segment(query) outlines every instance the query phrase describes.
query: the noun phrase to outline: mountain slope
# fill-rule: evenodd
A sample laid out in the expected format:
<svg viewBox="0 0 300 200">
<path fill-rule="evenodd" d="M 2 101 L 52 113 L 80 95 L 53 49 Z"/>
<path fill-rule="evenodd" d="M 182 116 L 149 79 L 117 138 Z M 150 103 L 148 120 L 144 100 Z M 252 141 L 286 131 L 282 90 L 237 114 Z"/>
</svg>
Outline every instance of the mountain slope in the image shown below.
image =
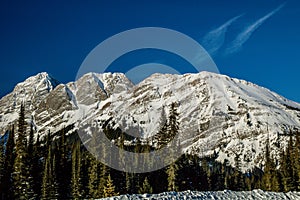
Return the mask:
<svg viewBox="0 0 300 200">
<path fill-rule="evenodd" d="M 18 117 L 18 113 L 22 102 L 25 104 L 25 108 L 28 112 L 27 118 L 29 118 L 30 113 L 37 109 L 38 105 L 40 104 L 42 100 L 46 98 L 50 93 L 59 83 L 59 82 L 46 73 L 44 72 L 28 78 L 23 82 L 16 85 L 13 91 L 9 94 L 0 99 L 0 131 L 1 135 L 4 132 L 8 125 L 12 124 Z"/>
<path fill-rule="evenodd" d="M 59 130 L 63 127 L 75 123 L 75 129 L 90 121 L 100 124 L 112 118 L 115 126 L 132 135 L 146 138 L 156 134 L 159 130 L 169 111 L 168 106 L 173 102 L 178 102 L 181 141 L 186 144 L 183 151 L 201 156 L 212 154 L 214 151 L 218 153 L 220 162 L 227 158 L 233 166 L 235 154 L 241 155 L 243 171 L 262 164 L 266 140 L 270 139 L 272 154 L 276 157 L 286 145 L 288 139 L 285 135 L 292 129 L 300 129 L 300 105 L 285 98 L 267 89 L 245 81 L 207 72 L 196 74 L 173 75 L 167 74 L 154 74 L 137 85 L 133 85 L 122 73 L 106 73 L 102 74 L 90 73 L 83 76 L 77 81 L 59 85 L 45 73 L 39 74 L 17 85 L 13 92 L 4 97 L 0 101 L 0 129 L 2 133 L 18 118 L 18 107 L 22 101 L 26 101 L 27 121 L 35 124 L 36 131 L 43 135 L 49 131 L 54 132 Z M 26 95 L 21 92 L 25 90 Z"/>
</svg>

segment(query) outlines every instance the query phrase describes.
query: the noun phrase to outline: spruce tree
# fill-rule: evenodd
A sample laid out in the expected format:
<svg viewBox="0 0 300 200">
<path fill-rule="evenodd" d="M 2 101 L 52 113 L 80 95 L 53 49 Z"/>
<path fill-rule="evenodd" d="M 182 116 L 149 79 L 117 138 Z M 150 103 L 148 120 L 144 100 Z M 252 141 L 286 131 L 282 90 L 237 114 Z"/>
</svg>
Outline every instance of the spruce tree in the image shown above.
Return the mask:
<svg viewBox="0 0 300 200">
<path fill-rule="evenodd" d="M 89 180 L 88 185 L 89 193 L 89 197 L 92 198 L 98 198 L 99 196 L 98 186 L 99 184 L 99 164 L 97 160 L 90 154 L 89 157 L 90 161 L 89 162 L 88 174 Z"/>
<path fill-rule="evenodd" d="M 203 181 L 202 182 L 207 184 L 202 184 L 204 190 L 208 190 L 208 191 L 212 190 L 212 177 L 211 173 L 212 174 L 210 165 L 207 160 L 207 158 L 203 158 L 201 161 L 201 165 L 203 170 L 203 178 L 202 176 Z"/>
<path fill-rule="evenodd" d="M 100 164 L 94 156 L 95 155 L 96 155 L 99 148 L 97 143 L 97 139 L 95 135 L 92 138 L 91 136 L 90 145 L 92 148 L 88 155 L 89 160 L 88 175 L 89 179 L 88 183 L 89 197 L 92 198 L 98 198 L 102 192 L 103 189 L 101 187 L 103 186 L 100 184 L 104 184 L 104 181 L 98 180 L 101 178 L 100 173 Z M 104 152 L 103 152 L 104 154 L 106 153 Z"/>
<path fill-rule="evenodd" d="M 158 143 L 157 148 L 161 148 L 161 147 L 166 145 L 171 141 L 175 138 L 174 137 L 178 134 L 179 127 L 178 118 L 179 115 L 177 111 L 177 103 L 173 102 L 169 107 L 169 115 L 167 120 L 164 120 L 165 119 L 165 115 L 163 111 L 162 116 L 163 119 L 160 123 L 160 129 L 158 133 L 154 136 L 154 138 Z"/>
<path fill-rule="evenodd" d="M 4 175 L 5 173 L 4 169 L 5 161 L 4 146 L 4 142 L 1 138 L 0 136 L 0 199 L 3 199 L 4 197 L 4 186 L 5 182 Z"/>
<path fill-rule="evenodd" d="M 177 104 L 173 102 L 170 107 L 169 114 L 169 119 L 167 131 L 167 136 L 169 140 L 169 142 L 173 143 L 173 148 L 171 149 L 170 150 L 170 155 L 166 155 L 169 156 L 172 163 L 167 167 L 167 171 L 166 172 L 168 176 L 168 191 L 177 191 L 178 189 L 178 187 L 176 181 L 177 172 L 178 168 L 177 164 L 174 159 L 174 155 L 175 156 L 177 151 L 179 151 L 181 150 L 177 148 L 180 144 L 179 143 L 177 140 L 176 136 L 178 136 L 179 126 L 178 119 Z M 175 147 L 176 145 L 176 149 L 174 149 L 174 145 Z"/>
<path fill-rule="evenodd" d="M 227 167 L 230 165 L 228 160 L 226 159 L 225 159 L 223 164 L 222 165 L 222 171 L 224 175 L 223 174 L 224 178 L 224 188 L 227 189 L 229 188 L 229 183 L 230 177 L 228 176 L 230 176 L 228 172 Z"/>
<path fill-rule="evenodd" d="M 78 142 L 73 146 L 72 151 L 72 177 L 71 181 L 72 187 L 72 195 L 73 199 L 77 199 L 82 198 L 81 193 L 82 192 L 81 187 L 81 169 L 82 165 L 81 161 L 80 142 Z"/>
<path fill-rule="evenodd" d="M 292 186 L 291 190 L 295 191 L 299 189 L 299 178 L 300 180 L 299 173 L 299 152 L 299 137 L 297 133 L 298 132 L 291 132 L 290 135 L 290 143 L 289 147 L 291 152 L 291 159 L 292 181 Z"/>
<path fill-rule="evenodd" d="M 179 129 L 179 125 L 178 118 L 179 115 L 177 111 L 177 103 L 173 102 L 170 107 L 169 113 L 168 128 L 168 136 L 169 140 L 173 139 L 178 133 Z"/>
<path fill-rule="evenodd" d="M 108 174 L 110 173 L 110 168 L 104 164 L 100 163 L 97 160 L 98 164 L 98 178 L 97 176 L 99 183 L 98 181 L 97 195 L 101 197 L 104 197 L 104 190 L 107 178 L 108 178 Z M 102 155 L 103 158 L 107 160 L 112 159 L 111 154 L 111 150 L 109 156 L 106 151 L 106 147 L 105 146 L 101 146 L 102 144 L 100 146 L 96 148 L 98 150 L 96 151 L 101 151 Z"/>
<path fill-rule="evenodd" d="M 35 193 L 38 198 L 41 194 L 42 174 L 43 169 L 43 165 L 40 158 L 42 157 L 41 153 L 40 138 L 38 134 L 37 137 L 35 144 L 33 146 L 31 161 L 31 172 L 30 172 L 33 178 L 33 187 L 34 195 Z"/>
<path fill-rule="evenodd" d="M 142 187 L 139 189 L 139 193 L 142 194 L 146 193 L 151 194 L 153 191 L 151 186 L 149 182 L 147 176 L 144 180 Z"/>
<path fill-rule="evenodd" d="M 21 106 L 18 123 L 18 135 L 16 143 L 16 158 L 14 164 L 13 180 L 14 186 L 14 190 L 15 198 L 20 199 L 30 199 L 29 193 L 30 195 L 32 188 L 32 187 L 28 181 L 29 173 L 28 175 L 27 157 L 28 159 L 27 149 L 26 130 L 25 115 L 25 111 L 23 103 Z"/>
<path fill-rule="evenodd" d="M 125 181 L 126 193 L 131 194 L 132 194 L 132 181 L 133 175 L 131 173 L 127 172 L 126 171 L 125 177 Z"/>
<path fill-rule="evenodd" d="M 85 198 L 88 198 L 89 196 L 89 192 L 88 188 L 89 178 L 88 173 L 89 163 L 88 152 L 84 150 L 81 150 L 81 157 L 80 155 L 82 162 L 81 160 L 82 165 L 81 166 L 81 171 L 80 175 L 81 179 L 80 183 L 81 189 L 81 196 Z"/>
<path fill-rule="evenodd" d="M 104 197 L 109 197 L 116 196 L 119 194 L 115 191 L 115 187 L 111 178 L 110 174 L 109 174 L 107 179 L 106 184 L 104 188 Z"/>
<path fill-rule="evenodd" d="M 109 166 L 108 168 L 105 164 L 99 163 L 99 169 L 100 171 L 99 176 L 99 180 L 97 194 L 101 197 L 105 196 L 104 195 L 104 191 L 105 185 L 107 178 L 107 177 L 109 173 Z"/>
<path fill-rule="evenodd" d="M 294 174 L 292 165 L 293 163 L 292 158 L 293 160 L 293 141 L 292 136 L 290 133 L 290 138 L 288 144 L 288 146 L 285 152 L 283 153 L 282 154 L 281 162 L 281 166 L 280 170 L 282 174 L 283 190 L 284 192 L 288 192 L 289 191 L 294 190 L 294 179 L 293 174 Z"/>
<path fill-rule="evenodd" d="M 11 129 L 9 132 L 8 140 L 7 140 L 5 148 L 5 155 L 4 172 L 5 170 L 4 177 L 4 185 L 3 183 L 4 198 L 2 199 L 12 199 L 15 197 L 11 196 L 14 194 L 12 190 L 12 178 L 13 168 L 15 157 L 15 140 L 14 127 L 13 125 Z"/>
<path fill-rule="evenodd" d="M 264 173 L 262 179 L 262 184 L 263 190 L 270 191 L 271 191 L 272 187 L 272 180 L 271 182 L 273 170 L 272 162 L 270 154 L 269 145 L 269 136 L 267 139 L 266 145 L 265 156 L 265 160 Z"/>
<path fill-rule="evenodd" d="M 237 153 L 235 155 L 234 161 L 235 159 L 235 167 L 233 177 L 233 189 L 239 191 L 243 190 L 244 186 L 244 178 L 241 171 L 241 160 L 240 155 L 241 154 Z"/>
<path fill-rule="evenodd" d="M 34 151 L 33 153 L 34 147 L 34 134 L 33 125 L 31 122 L 30 129 L 28 144 L 28 160 L 32 161 L 30 160 L 34 157 L 33 156 Z"/>
<path fill-rule="evenodd" d="M 159 129 L 158 133 L 154 135 L 154 140 L 157 144 L 157 148 L 159 149 L 160 148 L 168 143 L 167 134 L 167 130 L 168 122 L 166 116 L 166 114 L 163 106 L 162 111 L 160 118 L 161 117 L 159 124 Z"/>
<path fill-rule="evenodd" d="M 36 198 L 38 191 L 36 190 L 37 188 L 35 185 L 38 183 L 34 181 L 36 181 L 34 175 L 36 175 L 36 171 L 34 171 L 36 166 L 34 166 L 39 164 L 34 161 L 36 161 L 34 158 L 34 137 L 33 125 L 31 122 L 29 138 L 28 142 L 27 153 L 27 160 L 26 164 L 28 168 L 28 181 L 30 188 L 31 186 L 30 191 L 28 191 L 30 198 Z"/>
<path fill-rule="evenodd" d="M 57 169 L 56 172 L 57 181 L 59 198 L 62 199 L 66 199 L 70 198 L 69 194 L 70 188 L 70 182 L 71 178 L 70 175 L 71 167 L 69 164 L 67 157 L 68 157 L 68 153 L 66 139 L 66 131 L 64 127 L 60 132 L 60 136 L 57 149 L 56 160 L 55 168 Z"/>
<path fill-rule="evenodd" d="M 177 191 L 178 189 L 178 187 L 176 181 L 177 171 L 177 167 L 176 163 L 174 163 L 170 164 L 167 168 L 167 171 L 166 172 L 168 176 L 167 181 L 168 179 L 168 191 Z"/>
<path fill-rule="evenodd" d="M 43 173 L 42 186 L 42 199 L 46 199 L 44 200 L 51 199 L 57 199 L 58 197 L 58 185 L 56 177 L 56 167 L 55 169 L 56 162 L 56 158 L 54 153 L 53 155 L 52 145 L 48 145 L 48 150 L 47 157 L 45 161 Z M 47 139 L 48 141 L 50 140 L 48 139 Z"/>
<path fill-rule="evenodd" d="M 298 131 L 294 134 L 296 134 L 295 149 L 295 169 L 297 174 L 295 175 L 297 175 L 296 182 L 297 187 L 296 190 L 299 191 L 300 191 L 300 132 Z"/>
</svg>

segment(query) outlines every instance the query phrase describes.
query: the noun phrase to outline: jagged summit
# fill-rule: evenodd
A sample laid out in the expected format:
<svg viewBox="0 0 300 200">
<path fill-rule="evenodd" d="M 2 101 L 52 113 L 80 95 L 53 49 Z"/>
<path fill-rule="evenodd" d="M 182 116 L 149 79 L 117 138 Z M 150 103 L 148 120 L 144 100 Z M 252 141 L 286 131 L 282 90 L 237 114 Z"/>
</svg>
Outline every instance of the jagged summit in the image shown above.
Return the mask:
<svg viewBox="0 0 300 200">
<path fill-rule="evenodd" d="M 37 132 L 43 136 L 49 131 L 54 132 L 74 123 L 74 129 L 77 129 L 86 122 L 91 120 L 100 123 L 113 117 L 113 126 L 122 128 L 126 133 L 137 129 L 140 135 L 145 138 L 156 134 L 161 126 L 162 114 L 168 114 L 168 106 L 173 102 L 178 102 L 180 130 L 186 141 L 193 141 L 191 145 L 185 148 L 185 152 L 202 156 L 218 152 L 219 160 L 228 159 L 234 166 L 234 157 L 237 152 L 243 160 L 243 169 L 251 168 L 257 166 L 263 162 L 263 154 L 267 138 L 269 135 L 271 147 L 271 153 L 276 157 L 287 144 L 287 137 L 283 136 L 293 129 L 300 129 L 300 104 L 289 100 L 267 89 L 252 83 L 227 76 L 208 72 L 202 72 L 195 74 L 174 75 L 170 74 L 153 74 L 135 86 L 123 73 L 87 73 L 74 82 L 61 84 L 46 73 L 40 73 L 27 79 L 23 82 L 18 84 L 11 93 L 0 99 L 0 134 L 4 133 L 8 126 L 16 122 L 21 102 L 25 102 L 26 116 L 27 121 L 34 124 Z"/>
</svg>

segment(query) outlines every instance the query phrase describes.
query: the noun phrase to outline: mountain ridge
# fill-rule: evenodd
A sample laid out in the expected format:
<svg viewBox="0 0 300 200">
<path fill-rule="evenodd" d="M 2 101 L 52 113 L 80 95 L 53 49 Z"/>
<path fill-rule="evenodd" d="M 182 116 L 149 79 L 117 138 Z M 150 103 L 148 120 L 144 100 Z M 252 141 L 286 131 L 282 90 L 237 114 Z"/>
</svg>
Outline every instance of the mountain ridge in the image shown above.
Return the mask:
<svg viewBox="0 0 300 200">
<path fill-rule="evenodd" d="M 114 117 L 114 128 L 119 127 L 123 130 L 129 132 L 137 131 L 143 137 L 149 137 L 157 133 L 162 119 L 162 113 L 168 114 L 168 106 L 173 102 L 178 102 L 180 128 L 184 141 L 195 141 L 189 146 L 182 151 L 203 156 L 218 152 L 220 161 L 227 159 L 234 166 L 234 155 L 238 152 L 243 158 L 243 169 L 252 168 L 263 163 L 263 154 L 267 137 L 270 137 L 270 142 L 272 146 L 271 152 L 276 159 L 282 148 L 286 147 L 287 139 L 279 135 L 286 134 L 292 129 L 300 130 L 300 104 L 289 100 L 267 89 L 252 83 L 227 76 L 208 72 L 201 72 L 197 74 L 189 74 L 177 75 L 156 73 L 135 85 L 123 73 L 106 73 L 102 74 L 90 73 L 84 75 L 76 81 L 64 84 L 60 83 L 44 72 L 28 78 L 16 86 L 12 92 L 0 99 L 0 133 L 3 134 L 10 124 L 16 123 L 18 116 L 18 106 L 23 100 L 27 114 L 27 122 L 33 124 L 37 133 L 43 135 L 47 132 L 55 132 L 68 125 L 75 124 L 74 130 L 78 129 L 80 124 L 90 121 L 98 121 L 99 125 L 110 118 Z M 280 143 L 279 149 L 275 146 Z"/>
</svg>

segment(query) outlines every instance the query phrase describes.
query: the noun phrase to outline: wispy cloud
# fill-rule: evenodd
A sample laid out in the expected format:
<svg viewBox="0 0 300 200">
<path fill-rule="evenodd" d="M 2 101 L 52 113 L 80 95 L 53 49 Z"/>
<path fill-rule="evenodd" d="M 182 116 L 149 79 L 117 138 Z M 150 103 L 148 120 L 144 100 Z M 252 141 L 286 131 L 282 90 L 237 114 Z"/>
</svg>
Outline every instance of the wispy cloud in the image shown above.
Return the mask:
<svg viewBox="0 0 300 200">
<path fill-rule="evenodd" d="M 242 47 L 245 42 L 250 38 L 254 31 L 258 29 L 265 21 L 276 13 L 284 7 L 286 3 L 284 3 L 269 13 L 252 24 L 248 26 L 239 34 L 238 35 L 235 40 L 233 40 L 231 44 L 229 46 L 225 51 L 225 54 L 230 54 L 238 52 Z"/>
<path fill-rule="evenodd" d="M 226 33 L 229 26 L 239 18 L 244 14 L 237 16 L 229 20 L 219 27 L 210 31 L 203 37 L 202 44 L 205 48 L 210 54 L 211 55 L 215 54 L 222 46 L 224 44 L 225 38 Z"/>
</svg>

